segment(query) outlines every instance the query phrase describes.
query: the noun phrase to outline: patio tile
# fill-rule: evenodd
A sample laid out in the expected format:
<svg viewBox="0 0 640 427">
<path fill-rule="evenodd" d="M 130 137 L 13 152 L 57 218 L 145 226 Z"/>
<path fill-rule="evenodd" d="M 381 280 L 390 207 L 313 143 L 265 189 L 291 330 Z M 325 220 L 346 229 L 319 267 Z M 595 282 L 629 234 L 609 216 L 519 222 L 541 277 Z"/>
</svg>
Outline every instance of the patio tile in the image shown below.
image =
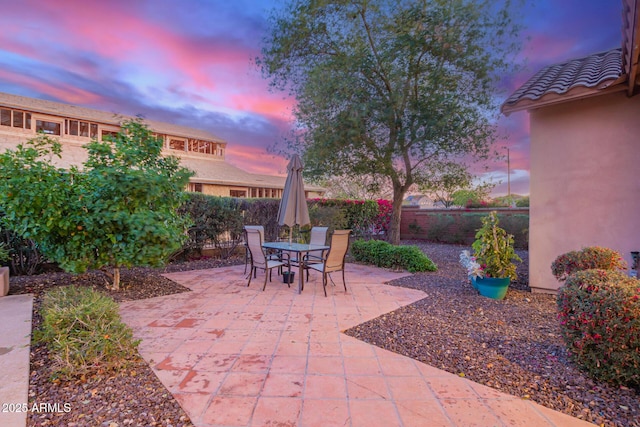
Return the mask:
<svg viewBox="0 0 640 427">
<path fill-rule="evenodd" d="M 351 421 L 349 410 L 348 401 L 341 399 L 313 399 L 305 398 L 303 401 L 302 414 L 300 418 L 300 427 L 340 427 L 349 426 Z"/>
<path fill-rule="evenodd" d="M 270 373 L 288 373 L 293 374 L 300 373 L 304 374 L 306 370 L 307 364 L 307 359 L 306 355 L 301 356 L 297 356 L 275 355 L 272 359 L 270 369 Z"/>
<path fill-rule="evenodd" d="M 309 356 L 307 360 L 307 373 L 310 374 L 335 375 L 344 375 L 343 357 L 335 356 Z"/>
<path fill-rule="evenodd" d="M 474 426 L 483 427 L 496 425 L 500 425 L 501 423 L 493 412 L 487 407 L 481 404 L 475 399 L 460 399 L 447 398 L 439 400 L 448 417 L 456 425 L 473 427 Z"/>
<path fill-rule="evenodd" d="M 220 387 L 226 376 L 226 373 L 220 373 L 191 370 L 186 374 L 181 382 L 177 386 L 177 390 L 181 392 L 200 393 L 207 393 L 211 394 L 216 392 Z"/>
<path fill-rule="evenodd" d="M 400 418 L 395 406 L 392 402 L 380 400 L 362 400 L 350 399 L 349 402 L 352 423 L 352 427 L 390 426 L 401 426 Z"/>
<path fill-rule="evenodd" d="M 208 424 L 231 426 L 245 426 L 249 424 L 257 399 L 256 397 L 217 396 L 212 399 L 210 404 L 205 410 L 202 416 L 202 424 Z"/>
<path fill-rule="evenodd" d="M 433 391 L 436 397 L 440 399 L 478 399 L 479 397 L 477 393 L 473 390 L 469 384 L 471 382 L 451 374 L 447 375 L 449 376 L 425 378 L 426 382 Z"/>
<path fill-rule="evenodd" d="M 235 363 L 239 356 L 239 354 L 212 353 L 202 357 L 199 362 L 195 365 L 194 369 L 199 371 L 214 372 L 228 372 Z"/>
<path fill-rule="evenodd" d="M 291 427 L 297 426 L 300 416 L 302 408 L 302 399 L 292 399 L 273 397 L 262 397 L 258 400 L 250 426 L 262 427 L 266 426 Z"/>
<path fill-rule="evenodd" d="M 277 397 L 301 397 L 305 380 L 304 374 L 283 374 L 270 372 L 267 377 L 262 392 L 262 396 Z"/>
<path fill-rule="evenodd" d="M 338 342 L 311 342 L 309 345 L 309 356 L 337 356 L 341 355 L 341 344 Z"/>
<path fill-rule="evenodd" d="M 321 398 L 334 399 L 346 399 L 347 395 L 346 393 L 345 376 L 307 375 L 304 391 L 304 398 L 317 399 Z"/>
<path fill-rule="evenodd" d="M 428 399 L 435 399 L 435 395 L 422 377 L 419 376 L 415 377 L 385 377 L 392 396 L 396 401 L 403 400 Z"/>
<path fill-rule="evenodd" d="M 391 397 L 384 377 L 380 376 L 359 376 L 355 377 L 348 377 L 346 381 L 349 399 L 387 400 Z"/>
<path fill-rule="evenodd" d="M 347 376 L 368 375 L 379 375 L 382 373 L 377 358 L 368 358 L 354 357 L 348 358 L 344 358 L 345 371 Z"/>
<path fill-rule="evenodd" d="M 231 369 L 233 371 L 237 371 L 259 373 L 268 373 L 270 365 L 271 360 L 270 356 L 258 355 L 250 355 L 240 354 Z"/>
<path fill-rule="evenodd" d="M 434 399 L 429 400 L 422 399 L 418 400 L 403 400 L 395 403 L 403 426 L 451 427 L 455 426 L 445 413 L 438 400 Z"/>
<path fill-rule="evenodd" d="M 407 357 L 394 355 L 394 356 L 379 357 L 378 360 L 383 374 L 390 376 L 402 376 L 411 377 L 420 376 L 420 372 L 415 365 L 415 361 L 412 359 Z"/>
<path fill-rule="evenodd" d="M 275 353 L 276 355 L 285 356 L 306 356 L 308 352 L 308 344 L 305 342 L 285 342 L 281 341 L 278 346 Z"/>
<path fill-rule="evenodd" d="M 219 388 L 218 395 L 225 395 L 248 396 L 259 396 L 268 374 L 259 374 L 240 372 L 230 372 L 226 377 Z"/>
<path fill-rule="evenodd" d="M 538 417 L 532 417 L 531 402 L 515 398 L 510 399 L 504 399 L 484 400 L 485 405 L 489 407 L 495 415 L 504 420 L 509 420 L 509 425 L 515 427 L 519 426 L 523 427 L 536 426 L 551 426 L 552 424 L 540 414 Z M 528 414 L 525 416 L 522 414 Z"/>
</svg>

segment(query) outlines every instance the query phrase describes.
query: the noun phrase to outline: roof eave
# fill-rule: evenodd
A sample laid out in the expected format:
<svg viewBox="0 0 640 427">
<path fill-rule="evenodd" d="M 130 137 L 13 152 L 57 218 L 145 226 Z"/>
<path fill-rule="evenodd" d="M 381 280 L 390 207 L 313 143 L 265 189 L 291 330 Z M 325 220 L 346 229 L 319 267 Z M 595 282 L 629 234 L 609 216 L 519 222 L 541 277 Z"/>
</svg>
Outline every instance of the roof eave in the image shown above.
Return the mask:
<svg viewBox="0 0 640 427">
<path fill-rule="evenodd" d="M 613 81 L 610 81 L 598 87 L 591 88 L 579 86 L 572 89 L 564 93 L 548 93 L 537 99 L 530 99 L 524 98 L 514 104 L 503 104 L 501 108 L 501 113 L 508 117 L 512 112 L 532 110 L 562 103 L 604 95 L 616 92 L 626 91 L 627 87 L 621 83 L 627 82 L 627 76 L 624 75 Z"/>
</svg>

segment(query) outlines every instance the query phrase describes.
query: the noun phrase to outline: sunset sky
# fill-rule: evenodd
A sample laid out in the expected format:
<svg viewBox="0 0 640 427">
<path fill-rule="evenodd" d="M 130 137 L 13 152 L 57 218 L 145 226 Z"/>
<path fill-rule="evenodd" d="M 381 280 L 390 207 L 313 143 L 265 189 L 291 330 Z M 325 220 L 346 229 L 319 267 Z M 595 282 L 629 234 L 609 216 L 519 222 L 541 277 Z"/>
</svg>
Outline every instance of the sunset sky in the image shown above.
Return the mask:
<svg viewBox="0 0 640 427">
<path fill-rule="evenodd" d="M 266 153 L 267 148 L 283 138 L 291 124 L 290 110 L 295 101 L 280 93 L 271 93 L 252 61 L 259 53 L 269 11 L 281 2 L 265 0 L 1 0 L 0 24 L 0 92 L 45 99 L 128 115 L 141 115 L 149 119 L 174 123 L 204 129 L 228 141 L 227 161 L 250 172 L 266 174 L 285 174 L 286 159 Z M 542 67 L 618 47 L 621 43 L 621 22 L 622 0 L 535 0 L 526 2 L 523 11 L 526 41 L 521 55 L 528 60 L 526 69 L 518 75 L 506 76 L 503 100 L 516 88 Z M 499 126 L 509 137 L 497 143 L 499 147 L 509 147 L 511 156 L 511 188 L 514 193 L 529 194 L 529 142 L 528 113 L 520 112 L 500 119 Z M 506 193 L 506 164 L 490 164 L 494 180 L 503 180 L 493 194 Z"/>
</svg>

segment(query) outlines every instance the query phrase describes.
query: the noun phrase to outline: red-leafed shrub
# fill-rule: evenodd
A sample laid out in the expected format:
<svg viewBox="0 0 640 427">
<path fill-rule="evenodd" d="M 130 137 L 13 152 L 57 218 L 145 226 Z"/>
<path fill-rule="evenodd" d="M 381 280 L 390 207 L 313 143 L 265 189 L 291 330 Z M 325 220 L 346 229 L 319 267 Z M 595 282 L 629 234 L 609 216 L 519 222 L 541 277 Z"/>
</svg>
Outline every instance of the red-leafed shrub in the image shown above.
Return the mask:
<svg viewBox="0 0 640 427">
<path fill-rule="evenodd" d="M 561 332 L 567 347 L 574 361 L 594 378 L 615 384 L 621 384 L 636 387 L 640 386 L 640 281 L 619 271 L 593 269 L 572 273 L 558 292 L 557 301 Z"/>
<path fill-rule="evenodd" d="M 553 275 L 560 281 L 564 281 L 574 272 L 591 269 L 614 270 L 625 270 L 627 265 L 619 252 L 611 249 L 600 247 L 586 247 L 579 251 L 572 251 L 559 256 L 554 260 L 551 266 Z"/>
</svg>

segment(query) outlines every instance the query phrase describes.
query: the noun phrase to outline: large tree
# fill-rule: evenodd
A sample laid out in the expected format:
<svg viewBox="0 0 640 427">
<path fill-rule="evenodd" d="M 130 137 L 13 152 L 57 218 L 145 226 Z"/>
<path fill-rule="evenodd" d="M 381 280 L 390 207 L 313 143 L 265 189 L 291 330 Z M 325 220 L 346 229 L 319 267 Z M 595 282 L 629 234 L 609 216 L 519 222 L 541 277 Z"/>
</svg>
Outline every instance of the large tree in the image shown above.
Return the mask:
<svg viewBox="0 0 640 427">
<path fill-rule="evenodd" d="M 359 176 L 383 175 L 393 184 L 393 213 L 390 230 L 391 243 L 399 243 L 401 203 L 406 193 L 415 184 L 424 183 L 430 175 L 427 171 L 465 156 L 477 158 L 486 157 L 496 137 L 495 117 L 498 111 L 495 90 L 499 75 L 510 67 L 509 55 L 516 52 L 518 26 L 511 17 L 509 0 L 499 8 L 495 1 L 443 0 L 292 0 L 281 11 L 272 13 L 270 34 L 265 38 L 261 57 L 256 60 L 274 88 L 290 91 L 297 101 L 294 112 L 300 130 L 290 144 L 304 155 L 305 177 L 319 179 L 342 175 Z"/>
</svg>

